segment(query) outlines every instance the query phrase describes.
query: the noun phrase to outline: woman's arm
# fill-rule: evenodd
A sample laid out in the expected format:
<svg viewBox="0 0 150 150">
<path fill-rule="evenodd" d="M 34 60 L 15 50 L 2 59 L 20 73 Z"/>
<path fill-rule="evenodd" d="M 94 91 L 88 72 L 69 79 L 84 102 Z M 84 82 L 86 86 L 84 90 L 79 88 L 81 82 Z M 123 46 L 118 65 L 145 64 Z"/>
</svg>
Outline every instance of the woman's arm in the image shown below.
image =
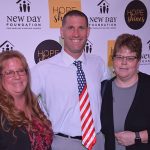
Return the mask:
<svg viewBox="0 0 150 150">
<path fill-rule="evenodd" d="M 136 143 L 135 140 L 136 136 L 135 132 L 129 131 L 125 131 L 121 132 L 115 133 L 115 137 L 118 143 L 125 146 L 129 146 L 135 144 Z M 149 139 L 148 141 L 149 137 L 148 139 L 149 135 L 148 137 L 148 131 L 146 130 L 144 130 L 142 131 L 139 132 L 140 139 L 141 137 L 141 142 L 144 143 L 148 143 Z"/>
</svg>

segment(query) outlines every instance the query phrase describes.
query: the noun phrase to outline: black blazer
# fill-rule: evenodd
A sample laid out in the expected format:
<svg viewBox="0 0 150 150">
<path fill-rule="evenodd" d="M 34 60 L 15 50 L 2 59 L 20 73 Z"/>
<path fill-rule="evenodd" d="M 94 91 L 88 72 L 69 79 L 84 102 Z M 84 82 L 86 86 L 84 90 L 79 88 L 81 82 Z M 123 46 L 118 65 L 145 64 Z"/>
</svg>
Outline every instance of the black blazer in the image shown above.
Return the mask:
<svg viewBox="0 0 150 150">
<path fill-rule="evenodd" d="M 148 130 L 148 134 L 150 140 L 150 79 L 150 75 L 149 75 L 139 72 L 138 74 L 139 78 L 135 96 L 131 106 L 128 113 L 125 121 L 124 130 L 127 130 L 135 132 L 136 131 Z M 105 90 L 103 94 L 102 106 L 101 111 L 101 118 L 102 128 L 101 130 L 105 137 L 105 150 L 115 150 L 115 142 L 114 131 L 113 112 L 113 106 L 112 87 L 112 82 L 115 78 L 115 77 L 110 80 L 107 83 Z M 126 147 L 126 150 L 150 150 L 150 141 L 149 139 L 149 141 L 148 144 L 142 144 L 144 143 L 138 144 L 136 144 L 129 146 Z"/>
</svg>

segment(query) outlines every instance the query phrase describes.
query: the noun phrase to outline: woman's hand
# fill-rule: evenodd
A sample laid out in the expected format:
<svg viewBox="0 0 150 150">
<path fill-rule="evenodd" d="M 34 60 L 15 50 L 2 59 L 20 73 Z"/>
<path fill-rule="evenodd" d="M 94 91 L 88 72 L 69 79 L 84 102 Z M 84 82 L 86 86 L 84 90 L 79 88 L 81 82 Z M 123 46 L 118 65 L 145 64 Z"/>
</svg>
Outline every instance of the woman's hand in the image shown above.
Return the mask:
<svg viewBox="0 0 150 150">
<path fill-rule="evenodd" d="M 135 144 L 135 132 L 129 131 L 121 131 L 123 132 L 119 132 L 115 133 L 115 137 L 118 143 L 119 144 L 125 146 L 129 146 Z M 141 138 L 141 142 L 144 143 L 148 143 L 148 134 L 147 130 L 144 130 L 139 132 Z"/>
<path fill-rule="evenodd" d="M 115 133 L 115 137 L 118 143 L 119 144 L 125 146 L 129 146 L 135 144 L 135 132 L 129 131 L 121 131 L 123 132 L 119 132 Z"/>
</svg>

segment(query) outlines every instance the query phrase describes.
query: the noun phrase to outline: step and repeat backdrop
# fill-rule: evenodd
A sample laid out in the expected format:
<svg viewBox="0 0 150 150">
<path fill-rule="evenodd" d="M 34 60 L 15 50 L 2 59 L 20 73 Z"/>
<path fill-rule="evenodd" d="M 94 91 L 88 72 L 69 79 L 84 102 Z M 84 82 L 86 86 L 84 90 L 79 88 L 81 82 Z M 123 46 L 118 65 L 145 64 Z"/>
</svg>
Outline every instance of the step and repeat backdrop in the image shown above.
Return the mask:
<svg viewBox="0 0 150 150">
<path fill-rule="evenodd" d="M 113 49 L 114 43 L 117 36 L 123 33 L 129 33 L 137 35 L 142 38 L 143 47 L 141 63 L 139 69 L 144 72 L 150 74 L 150 7 L 150 0 L 110 0 L 1 0 L 0 3 L 0 52 L 8 50 L 18 50 L 22 52 L 26 57 L 30 67 L 32 67 L 37 63 L 43 60 L 53 56 L 61 51 L 63 46 L 63 42 L 60 36 L 60 32 L 61 22 L 62 18 L 66 12 L 70 10 L 77 9 L 82 11 L 88 16 L 89 24 L 91 31 L 88 40 L 84 49 L 86 53 L 99 55 L 103 58 L 110 68 L 112 68 L 110 56 Z"/>
</svg>

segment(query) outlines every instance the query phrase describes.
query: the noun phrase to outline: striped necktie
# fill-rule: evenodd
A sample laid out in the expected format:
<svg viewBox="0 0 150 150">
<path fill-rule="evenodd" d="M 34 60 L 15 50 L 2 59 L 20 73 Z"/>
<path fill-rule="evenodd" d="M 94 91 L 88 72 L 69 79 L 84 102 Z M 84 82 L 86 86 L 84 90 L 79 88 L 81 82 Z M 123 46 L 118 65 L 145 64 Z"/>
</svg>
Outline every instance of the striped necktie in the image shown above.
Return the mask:
<svg viewBox="0 0 150 150">
<path fill-rule="evenodd" d="M 82 62 L 80 61 L 76 61 L 73 63 L 77 68 L 77 78 L 79 94 L 80 113 L 81 124 L 82 138 L 82 143 L 88 150 L 92 150 L 92 148 L 96 142 L 96 135 L 95 131 L 94 122 L 92 116 L 92 112 L 90 107 L 89 94 L 88 95 L 86 80 L 85 75 L 82 69 Z"/>
</svg>

